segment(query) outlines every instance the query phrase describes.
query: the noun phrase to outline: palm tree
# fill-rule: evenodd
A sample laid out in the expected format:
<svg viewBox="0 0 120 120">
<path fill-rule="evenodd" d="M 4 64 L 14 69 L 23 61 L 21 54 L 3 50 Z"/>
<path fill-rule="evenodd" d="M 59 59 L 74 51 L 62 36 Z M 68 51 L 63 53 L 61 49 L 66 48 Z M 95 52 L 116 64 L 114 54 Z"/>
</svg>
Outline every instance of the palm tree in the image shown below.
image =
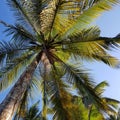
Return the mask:
<svg viewBox="0 0 120 120">
<path fill-rule="evenodd" d="M 36 85 L 41 88 L 43 103 L 43 110 L 42 115 L 45 120 L 46 119 L 47 107 L 48 103 L 53 109 L 54 113 L 53 119 L 62 120 L 70 120 L 71 113 L 66 110 L 72 105 L 67 104 L 64 100 L 67 96 L 68 101 L 72 100 L 71 99 L 71 94 L 68 92 L 67 87 L 74 86 L 78 90 L 80 95 L 83 96 L 88 95 L 96 107 L 98 107 L 105 111 L 109 110 L 109 106 L 105 106 L 103 101 L 98 94 L 94 90 L 94 81 L 89 75 L 86 71 L 81 68 L 81 63 L 82 59 L 92 61 L 96 60 L 101 61 L 108 65 L 112 67 L 118 67 L 119 61 L 115 58 L 108 54 L 107 50 L 111 47 L 117 47 L 120 39 L 119 35 L 115 37 L 111 38 L 105 37 L 101 37 L 99 28 L 95 26 L 90 26 L 90 23 L 104 11 L 112 8 L 112 6 L 118 3 L 118 0 L 56 0 L 20 0 L 7 0 L 9 5 L 15 13 L 15 16 L 17 20 L 15 25 L 10 25 L 2 21 L 0 21 L 6 28 L 7 35 L 10 35 L 11 40 L 0 42 L 0 61 L 1 65 L 0 72 L 0 89 L 3 90 L 8 86 L 15 81 L 14 85 L 0 106 L 0 119 L 3 120 L 11 119 L 18 106 L 20 105 L 24 95 L 29 88 L 34 82 L 32 79 L 36 72 L 39 71 L 38 76 L 37 82 L 41 79 L 41 87 L 37 83 Z M 75 65 L 79 60 L 79 64 Z M 66 85 L 66 81 L 68 85 Z"/>
<path fill-rule="evenodd" d="M 103 104 L 108 104 L 108 107 L 109 105 L 111 110 L 112 108 L 114 112 L 110 113 L 112 112 L 108 111 L 108 115 L 111 116 L 117 117 L 115 116 L 117 115 L 115 111 L 117 111 L 118 106 L 120 102 L 117 100 L 111 98 L 103 97 L 102 97 L 102 93 L 103 93 L 105 89 L 104 88 L 109 85 L 108 84 L 106 81 L 102 81 L 104 82 L 101 82 L 95 86 L 94 90 L 97 91 L 97 94 L 101 95 L 101 96 L 103 100 L 105 103 Z M 95 108 L 94 105 L 93 106 L 91 101 L 90 105 L 89 110 L 88 114 L 89 112 L 88 116 L 88 120 L 91 120 L 91 116 L 93 116 L 91 115 L 93 111 L 93 115 L 95 112 L 99 114 L 100 114 L 100 112 L 103 117 L 102 119 L 103 119 L 105 114 L 104 115 L 104 111 L 100 110 L 99 108 Z M 90 101 L 88 100 L 87 100 L 88 102 Z"/>
<path fill-rule="evenodd" d="M 81 113 L 76 116 L 81 116 L 82 114 L 82 119 L 78 119 L 81 120 L 105 120 L 106 114 L 102 109 L 98 108 L 95 106 L 93 105 L 91 99 L 90 101 L 88 96 L 83 97 L 83 98 L 75 96 L 73 98 L 74 103 L 80 108 L 78 108 Z M 104 88 L 109 85 L 108 84 L 106 81 L 104 81 L 100 83 L 95 86 L 94 90 L 97 91 L 97 94 L 101 95 L 101 97 L 104 102 L 104 105 L 105 103 L 107 107 L 107 105 L 111 108 L 109 109 L 113 109 L 113 112 L 110 111 L 112 110 L 105 111 L 108 113 L 109 117 L 113 118 L 111 117 L 117 118 L 117 114 L 116 112 L 118 108 L 118 106 L 120 102 L 114 99 L 109 98 L 105 97 L 102 97 L 102 92 L 103 93 L 105 89 Z"/>
</svg>

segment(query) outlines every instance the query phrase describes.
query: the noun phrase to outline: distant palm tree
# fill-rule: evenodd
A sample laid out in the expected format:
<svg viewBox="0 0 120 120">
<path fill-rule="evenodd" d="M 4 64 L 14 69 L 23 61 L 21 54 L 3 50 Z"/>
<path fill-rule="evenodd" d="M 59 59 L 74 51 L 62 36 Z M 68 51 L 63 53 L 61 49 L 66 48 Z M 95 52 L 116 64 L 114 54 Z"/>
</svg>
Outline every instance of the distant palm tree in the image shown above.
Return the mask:
<svg viewBox="0 0 120 120">
<path fill-rule="evenodd" d="M 34 85 L 41 89 L 43 104 L 42 108 L 43 108 L 42 116 L 46 119 L 47 107 L 48 105 L 53 108 L 54 112 L 53 119 L 58 120 L 66 120 L 70 119 L 72 113 L 68 112 L 67 108 L 71 108 L 67 102 L 63 100 L 66 99 L 71 100 L 71 94 L 68 92 L 67 87 L 75 86 L 81 96 L 87 95 L 92 101 L 96 107 L 100 108 L 106 111 L 109 109 L 109 106 L 104 105 L 102 100 L 98 94 L 94 90 L 94 84 L 93 80 L 86 71 L 81 68 L 82 60 L 88 60 L 92 61 L 96 60 L 101 61 L 107 64 L 112 67 L 118 67 L 119 63 L 117 59 L 108 54 L 107 50 L 111 47 L 118 47 L 117 41 L 119 43 L 120 39 L 119 35 L 113 38 L 100 37 L 100 31 L 98 27 L 90 26 L 93 20 L 100 15 L 103 11 L 111 9 L 114 4 L 118 3 L 118 0 L 56 0 L 15 0 L 7 0 L 13 11 L 15 11 L 15 16 L 17 20 L 15 25 L 8 25 L 6 22 L 0 21 L 6 28 L 7 35 L 10 35 L 11 40 L 7 41 L 0 41 L 0 61 L 1 65 L 0 70 L 0 88 L 1 90 L 7 87 L 16 80 L 15 84 L 4 100 L 0 106 L 0 120 L 6 120 L 11 119 L 16 110 L 21 103 L 27 90 L 29 90 L 32 85 L 34 89 Z M 79 64 L 75 65 L 79 60 Z M 33 77 L 37 79 L 33 81 Z M 36 72 L 39 73 L 35 76 Z M 41 82 L 38 81 L 41 79 Z"/>
<path fill-rule="evenodd" d="M 92 104 L 92 100 L 91 99 L 90 101 L 88 96 L 86 96 L 83 98 L 75 96 L 73 97 L 74 101 L 79 108 L 78 108 L 81 113 L 77 115 L 80 116 L 82 115 L 82 119 L 78 119 L 81 120 L 106 120 L 106 113 L 110 116 L 110 117 L 112 116 L 116 118 L 117 118 L 117 114 L 116 112 L 118 108 L 120 102 L 117 100 L 109 98 L 103 97 L 102 98 L 102 93 L 103 93 L 105 89 L 103 88 L 109 85 L 108 84 L 106 81 L 104 81 L 100 83 L 95 86 L 94 90 L 97 91 L 97 94 L 101 95 L 101 97 L 104 103 L 104 105 L 109 106 L 109 110 L 105 112 L 100 108 L 98 108 Z M 112 109 L 112 113 L 111 111 Z"/>
<path fill-rule="evenodd" d="M 101 95 L 102 99 L 104 103 L 105 104 L 106 104 L 110 107 L 108 111 L 107 112 L 109 116 L 115 116 L 115 118 L 117 114 L 116 113 L 118 106 L 120 102 L 117 100 L 111 98 L 103 97 L 102 98 L 102 94 L 104 91 L 104 87 L 108 86 L 108 83 L 105 81 L 104 81 L 100 83 L 95 86 L 94 90 L 97 91 L 97 94 Z M 96 108 L 94 106 L 93 104 L 92 106 L 92 102 L 88 105 L 90 106 L 89 109 L 88 120 L 92 120 L 89 118 L 91 118 L 92 110 L 94 115 L 95 109 L 97 114 L 98 112 L 100 115 L 100 112 L 103 117 L 104 117 L 105 114 L 104 111 L 100 110 L 102 109 Z M 111 112 L 111 110 L 112 108 L 113 112 Z"/>
</svg>

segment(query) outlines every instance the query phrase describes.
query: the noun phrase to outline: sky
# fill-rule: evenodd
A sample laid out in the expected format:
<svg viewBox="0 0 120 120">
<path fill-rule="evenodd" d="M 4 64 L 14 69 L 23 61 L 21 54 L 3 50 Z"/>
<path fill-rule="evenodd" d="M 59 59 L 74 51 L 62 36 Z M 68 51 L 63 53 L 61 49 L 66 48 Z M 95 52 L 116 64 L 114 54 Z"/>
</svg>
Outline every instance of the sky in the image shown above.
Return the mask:
<svg viewBox="0 0 120 120">
<path fill-rule="evenodd" d="M 108 66 L 104 64 L 100 63 L 93 63 L 88 65 L 91 70 L 92 70 L 92 74 L 97 81 L 98 82 L 105 80 L 108 81 L 109 85 L 110 86 L 106 88 L 104 95 L 106 96 L 120 100 L 120 93 L 119 95 L 120 91 L 120 69 L 115 69 L 111 68 Z M 113 9 L 102 14 L 102 16 L 101 16 L 96 20 L 96 24 L 100 27 L 101 32 L 101 36 L 114 37 L 120 33 L 120 4 L 119 6 L 115 6 Z M 112 51 L 112 55 L 118 57 L 116 58 L 120 59 L 120 49 L 116 50 L 115 49 L 113 53 Z"/>
<path fill-rule="evenodd" d="M 85 67 L 90 69 L 90 71 L 92 74 L 92 75 L 96 81 L 98 83 L 104 80 L 108 81 L 108 82 L 110 86 L 106 88 L 106 90 L 104 94 L 104 96 L 110 97 L 115 99 L 120 100 L 120 69 L 114 69 L 107 66 L 102 63 L 94 62 L 96 63 L 89 64 L 91 63 L 87 63 Z M 111 11 L 103 13 L 101 17 L 98 18 L 95 23 L 96 24 L 100 27 L 101 31 L 101 36 L 114 37 L 119 33 L 120 33 L 120 8 L 118 5 L 117 7 L 115 6 Z M 6 0 L 1 0 L 4 2 L 0 2 L 0 19 L 8 23 L 13 23 L 14 21 L 14 19 L 12 11 L 10 13 L 10 10 L 6 4 L 5 3 Z M 3 33 L 4 28 L 1 24 L 0 27 L 0 40 L 6 39 L 4 34 Z M 0 93 L 0 102 L 2 101 L 8 91 L 8 90 L 5 91 Z M 120 59 L 120 50 L 115 50 L 112 54 Z"/>
</svg>

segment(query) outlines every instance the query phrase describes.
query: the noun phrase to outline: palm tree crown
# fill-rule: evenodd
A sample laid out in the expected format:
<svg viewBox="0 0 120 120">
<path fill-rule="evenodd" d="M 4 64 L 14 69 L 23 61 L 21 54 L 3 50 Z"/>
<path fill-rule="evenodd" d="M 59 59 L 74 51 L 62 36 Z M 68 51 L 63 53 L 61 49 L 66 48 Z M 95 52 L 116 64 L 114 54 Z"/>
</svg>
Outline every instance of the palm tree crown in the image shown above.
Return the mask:
<svg viewBox="0 0 120 120">
<path fill-rule="evenodd" d="M 113 5 L 117 4 L 120 1 L 116 0 L 20 0 L 7 0 L 9 5 L 15 14 L 16 20 L 16 25 L 10 25 L 2 21 L 0 21 L 6 28 L 7 35 L 11 35 L 11 39 L 8 42 L 4 41 L 0 42 L 0 64 L 4 63 L 0 69 L 0 89 L 2 90 L 15 81 L 17 81 L 15 85 L 5 100 L 9 98 L 9 102 L 11 100 L 10 96 L 14 96 L 14 101 L 18 103 L 16 107 L 11 111 L 17 111 L 15 110 L 20 104 L 27 90 L 32 89 L 36 87 L 41 91 L 43 103 L 42 109 L 42 117 L 47 120 L 47 115 L 48 109 L 54 109 L 53 120 L 72 120 L 72 113 L 66 109 L 73 111 L 78 107 L 72 105 L 72 94 L 68 91 L 71 87 L 71 90 L 77 89 L 79 95 L 83 97 L 88 96 L 90 101 L 98 108 L 102 109 L 105 113 L 112 112 L 116 112 L 110 108 L 97 92 L 97 90 L 94 90 L 95 85 L 94 81 L 87 72 L 87 71 L 81 68 L 82 60 L 86 60 L 95 61 L 93 60 L 101 61 L 108 65 L 112 67 L 119 67 L 119 61 L 107 52 L 112 47 L 117 47 L 120 40 L 119 35 L 113 38 L 103 37 L 100 36 L 100 31 L 98 27 L 90 25 L 94 19 L 98 17 L 103 11 L 111 9 Z M 16 95 L 15 88 L 19 87 L 20 84 L 23 91 L 19 96 L 15 96 Z M 4 101 L 1 105 L 0 113 L 2 113 L 4 106 L 8 103 Z M 21 97 L 19 101 L 17 100 L 20 95 Z M 10 106 L 13 104 L 13 97 Z M 18 94 L 20 89 L 17 89 Z M 10 116 L 14 114 L 11 112 Z M 9 107 L 5 107 L 8 109 Z M 72 110 L 72 106 L 74 109 Z"/>
</svg>

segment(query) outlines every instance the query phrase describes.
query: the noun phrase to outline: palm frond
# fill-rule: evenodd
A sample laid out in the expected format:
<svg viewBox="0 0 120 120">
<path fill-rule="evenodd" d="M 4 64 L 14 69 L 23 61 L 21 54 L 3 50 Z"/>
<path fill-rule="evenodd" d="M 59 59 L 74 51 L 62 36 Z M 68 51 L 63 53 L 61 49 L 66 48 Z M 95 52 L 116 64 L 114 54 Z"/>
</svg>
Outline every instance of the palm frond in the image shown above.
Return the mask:
<svg viewBox="0 0 120 120">
<path fill-rule="evenodd" d="M 17 22 L 18 22 L 26 26 L 26 28 L 29 28 L 27 29 L 33 32 L 36 32 L 37 31 L 34 25 L 34 23 L 30 18 L 27 13 L 25 9 L 25 6 L 21 3 L 24 1 L 12 0 L 7 0 L 8 4 L 10 7 L 13 12 L 14 10 L 15 17 L 16 15 Z"/>
<path fill-rule="evenodd" d="M 0 61 L 1 65 L 0 70 L 4 69 L 3 70 L 3 71 L 7 68 L 8 70 L 10 66 L 12 67 L 13 65 L 23 60 L 24 58 L 25 60 L 28 54 L 29 57 L 29 55 L 34 53 L 32 52 L 36 49 L 35 46 L 31 46 L 33 45 L 29 46 L 29 45 L 27 46 L 26 47 L 26 42 L 24 43 L 18 42 L 14 41 L 16 42 L 6 41 L 1 41 L 0 44 Z"/>
<path fill-rule="evenodd" d="M 89 3 L 76 0 L 73 1 L 69 0 L 71 1 L 67 0 L 69 1 L 63 0 L 55 0 L 57 1 L 52 1 L 48 2 L 47 6 L 44 8 L 40 14 L 41 24 L 41 32 L 42 30 L 45 34 L 45 30 L 49 31 L 50 33 L 51 34 L 60 33 L 66 30 L 63 30 L 63 28 L 65 29 L 71 26 L 71 24 L 75 23 L 75 20 L 74 20 L 76 17 L 81 15 L 81 11 L 82 12 L 86 9 L 87 9 L 93 5 L 93 4 L 97 2 L 96 1 Z M 48 21 L 44 21 L 45 18 Z M 74 17 L 75 17 L 74 19 L 70 19 Z M 82 6 L 84 7 L 81 7 Z"/>
<path fill-rule="evenodd" d="M 101 98 L 102 97 L 98 95 L 94 89 L 94 85 L 93 83 L 86 73 L 83 73 L 78 69 L 64 63 L 62 63 L 64 67 L 62 68 L 66 69 L 67 75 L 68 73 L 67 77 L 67 81 L 72 81 L 73 83 L 79 91 L 79 94 L 83 96 L 83 104 L 84 102 L 85 106 L 89 107 L 92 104 L 96 105 L 95 106 L 108 114 L 109 114 L 109 112 L 115 113 L 115 111 L 110 107 L 106 104 L 105 103 Z"/>
<path fill-rule="evenodd" d="M 37 55 L 32 54 L 30 55 L 28 57 L 28 55 L 24 57 L 24 62 L 23 59 L 19 61 L 15 62 L 17 63 L 11 64 L 11 65 L 6 67 L 6 68 L 0 70 L 0 76 L 1 74 L 0 81 L 0 90 L 2 90 L 6 88 L 13 83 L 14 80 L 15 82 L 16 78 L 20 78 L 19 77 L 26 68 L 31 62 L 32 59 L 33 61 L 33 58 Z"/>
<path fill-rule="evenodd" d="M 39 101 L 37 102 L 31 106 L 29 110 L 28 109 L 27 113 L 25 117 L 24 116 L 25 120 L 42 120 L 41 116 L 41 112 L 40 114 L 38 106 L 39 105 Z"/>
<path fill-rule="evenodd" d="M 25 41 L 29 41 L 27 40 L 32 41 L 36 41 L 36 36 L 32 33 L 27 30 L 26 29 L 26 28 L 18 24 L 14 25 L 16 26 L 10 25 L 0 20 L 0 23 L 4 25 L 6 28 L 6 30 L 4 32 L 8 33 L 6 34 L 12 36 L 12 40 L 19 41 L 17 40 Z"/>
<path fill-rule="evenodd" d="M 65 91 L 67 90 L 65 90 L 66 86 L 60 79 L 61 78 L 61 74 L 58 75 L 58 68 L 57 71 L 53 68 L 54 69 L 50 72 L 49 81 L 47 81 L 48 83 L 48 89 L 47 87 L 48 91 L 48 95 L 50 98 L 50 104 L 51 102 L 50 106 L 53 110 L 54 114 L 53 112 L 53 119 L 56 120 L 65 120 L 69 118 L 70 119 L 70 117 L 68 115 L 68 113 L 66 109 L 65 110 L 65 106 L 68 106 L 68 104 L 64 105 L 66 104 L 63 103 L 65 99 L 65 95 L 66 95 L 68 96 L 67 97 L 70 95 L 67 95 L 69 93 L 64 94 L 63 90 L 64 91 Z"/>
<path fill-rule="evenodd" d="M 87 43 L 74 44 L 73 42 L 73 44 L 64 46 L 60 48 L 58 48 L 58 52 L 60 50 L 62 50 L 64 54 L 68 53 L 67 54 L 74 57 L 75 58 L 80 58 L 84 60 L 91 61 L 98 60 L 96 61 L 101 61 L 106 64 L 112 67 L 118 68 L 119 67 L 119 63 L 120 63 L 118 59 L 114 57 L 107 53 L 107 51 L 100 46 L 95 42 L 87 42 L 89 43 L 85 42 Z"/>
<path fill-rule="evenodd" d="M 53 28 L 52 26 L 53 30 L 52 32 L 55 34 L 56 32 L 60 34 L 64 34 L 65 30 L 66 31 L 75 24 L 76 20 L 79 16 L 81 16 L 82 13 L 91 7 L 99 1 L 100 0 L 94 1 L 87 1 L 89 0 L 85 1 L 87 0 L 82 1 L 78 0 L 72 0 L 74 1 L 70 0 L 66 1 L 67 0 L 59 0 L 59 2 L 57 6 L 56 15 L 54 19 Z"/>
<path fill-rule="evenodd" d="M 118 101 L 118 100 L 106 97 L 103 97 L 103 100 L 108 103 L 111 107 L 116 108 L 114 109 L 118 108 L 118 107 L 120 103 L 120 101 Z"/>
<path fill-rule="evenodd" d="M 95 43 L 94 42 L 102 47 L 107 50 L 110 50 L 111 46 L 112 48 L 119 47 L 120 38 L 119 34 L 116 36 L 111 38 L 107 37 L 101 37 L 100 35 L 100 31 L 98 27 L 97 26 L 93 26 L 86 29 L 83 29 L 80 33 L 73 36 L 68 37 L 60 41 L 56 42 L 54 42 L 54 45 L 58 46 L 61 45 L 59 44 L 64 45 L 76 44 L 74 43 L 78 44 L 82 43 L 80 44 L 87 43 L 85 44 L 89 43 L 93 43 L 91 42 Z"/>
<path fill-rule="evenodd" d="M 109 86 L 109 84 L 105 81 L 103 81 L 101 82 L 95 86 L 94 90 L 98 93 L 96 94 L 102 94 L 104 91 L 104 87 Z"/>
<path fill-rule="evenodd" d="M 15 11 L 15 14 L 19 23 L 22 23 L 26 25 L 26 22 L 28 27 L 28 24 L 29 26 L 30 24 L 29 29 L 30 27 L 31 26 L 34 31 L 34 32 L 39 33 L 40 33 L 41 30 L 42 32 L 41 27 L 41 23 L 44 22 L 40 17 L 41 16 L 40 14 L 45 8 L 49 3 L 49 0 L 35 0 L 27 1 L 21 0 L 23 1 L 13 0 L 14 1 L 8 0 L 8 3 L 12 9 L 13 10 Z"/>
<path fill-rule="evenodd" d="M 43 64 L 41 63 L 39 67 L 41 68 L 39 69 L 38 67 L 38 73 L 37 73 L 35 78 L 37 81 L 39 77 L 40 79 L 40 77 L 39 75 L 38 77 L 39 71 L 42 79 L 42 81 L 40 81 L 41 85 L 39 83 L 40 87 L 39 85 L 39 90 L 41 91 L 43 95 L 42 96 L 43 105 L 41 114 L 44 120 L 45 119 L 46 119 L 49 109 L 49 106 L 51 109 L 51 104 L 52 102 L 52 107 L 54 110 L 55 111 L 51 113 L 53 114 L 54 114 L 54 115 L 53 119 L 58 120 L 58 119 L 63 120 L 64 120 L 64 116 L 63 118 L 64 115 L 61 116 L 61 111 L 62 113 L 64 109 L 60 99 L 57 96 L 61 95 L 60 94 L 58 90 L 59 90 L 58 86 L 56 86 L 56 84 L 59 85 L 55 82 L 56 80 L 54 79 L 56 79 L 53 74 L 53 72 L 48 73 L 50 74 L 46 73 L 45 69 L 43 72 L 42 66 Z"/>
<path fill-rule="evenodd" d="M 101 61 L 108 65 L 112 67 L 119 67 L 119 60 L 109 54 L 108 53 L 108 48 L 116 45 L 115 40 L 111 40 L 116 38 L 110 38 L 106 39 L 104 38 L 100 40 L 99 38 L 100 30 L 96 27 L 91 27 L 85 30 L 82 30 L 81 33 L 75 36 L 68 37 L 68 38 L 61 41 L 55 42 L 54 41 L 53 46 L 55 46 L 57 51 L 56 50 L 57 55 L 61 58 L 63 56 L 73 56 L 75 58 L 81 58 L 86 60 L 90 60 L 92 61 L 94 60 Z M 61 56 L 58 54 L 62 53 L 63 55 Z M 105 46 L 110 46 L 107 48 L 107 47 L 105 49 Z"/>
<path fill-rule="evenodd" d="M 12 42 L 6 41 L 8 42 L 4 41 L 1 41 L 0 44 L 0 61 L 1 65 L 0 69 L 1 73 L 2 71 L 4 72 L 6 68 L 7 70 L 11 67 L 12 69 L 12 65 L 13 67 L 15 63 L 16 64 L 22 61 L 24 60 L 22 59 L 26 59 L 26 57 L 33 54 L 33 51 L 29 49 L 29 47 L 26 47 L 25 43 L 21 44 L 19 43 L 18 45 L 15 41 L 14 43 Z M 32 49 L 34 47 L 30 48 Z"/>
<path fill-rule="evenodd" d="M 117 0 L 101 0 L 94 5 L 85 11 L 79 16 L 75 22 L 76 23 L 74 23 L 70 26 L 68 26 L 64 32 L 63 34 L 62 32 L 62 38 L 64 38 L 67 36 L 65 35 L 72 36 L 73 36 L 81 32 L 81 30 L 82 30 L 87 27 L 88 27 L 89 24 L 103 12 L 107 10 L 110 10 L 111 9 L 113 5 L 117 4 L 119 1 Z"/>
<path fill-rule="evenodd" d="M 105 48 L 105 49 L 110 50 L 110 48 L 119 48 L 120 46 L 119 47 L 120 40 L 120 36 L 118 35 L 112 38 L 104 37 L 99 37 L 97 38 L 98 44 L 99 44 Z"/>
<path fill-rule="evenodd" d="M 56 68 L 59 71 L 55 71 L 53 78 L 55 79 L 55 81 L 51 81 L 49 85 L 50 85 L 49 89 L 51 89 L 50 96 L 51 94 L 53 98 L 54 95 L 54 99 L 51 100 L 52 103 L 56 105 L 56 108 L 53 107 L 53 110 L 56 110 L 56 112 L 59 110 L 60 112 L 60 107 L 59 105 L 63 106 L 62 110 L 61 108 L 62 112 L 63 110 L 62 111 L 63 108 L 65 113 L 67 118 L 65 119 L 69 118 L 69 120 L 73 120 L 74 119 L 78 120 L 83 119 L 83 113 L 81 113 L 81 109 L 78 108 L 81 107 L 77 104 L 76 103 L 74 99 L 74 96 L 68 92 L 69 88 L 68 85 L 66 85 L 63 81 L 61 77 L 63 77 L 60 75 L 64 75 L 61 72 L 65 73 L 63 72 L 65 72 L 62 68 L 62 72 L 60 69 L 59 70 Z M 58 117 L 57 116 L 57 115 L 56 115 L 56 119 L 54 120 L 60 119 L 60 120 L 62 119 L 59 116 L 59 115 L 57 112 L 56 114 L 58 114 Z M 55 102 L 57 102 L 57 99 L 61 99 L 60 100 L 59 102 L 55 104 Z M 59 91 L 59 93 L 57 93 L 57 88 Z M 56 101 L 52 101 L 55 99 Z M 59 86 L 58 87 L 58 88 L 55 87 Z M 64 77 L 63 78 L 64 80 Z M 54 94 L 55 93 L 57 94 Z M 56 96 L 56 99 L 55 98 Z"/>
<path fill-rule="evenodd" d="M 67 38 L 60 40 L 59 41 L 54 43 L 54 44 L 59 45 L 59 44 L 66 45 L 71 44 L 71 42 L 74 43 L 91 42 L 93 42 L 93 41 L 97 42 L 97 40 L 96 40 L 100 35 L 100 31 L 98 27 L 96 26 L 93 26 L 89 27 L 85 29 L 84 28 L 81 32 L 80 30 L 80 33 L 73 36 L 68 36 Z"/>
<path fill-rule="evenodd" d="M 13 55 L 8 55 L 10 56 L 6 55 L 5 58 L 4 57 L 2 61 L 1 59 L 1 63 L 4 63 L 2 64 L 1 65 L 0 71 L 2 75 L 3 74 L 12 69 L 17 65 L 22 62 L 24 61 L 22 60 L 28 60 L 26 59 L 30 58 L 30 55 L 31 57 L 34 53 L 30 51 L 27 51 L 27 52 L 20 55 L 21 56 Z"/>
<path fill-rule="evenodd" d="M 1 41 L 0 44 L 0 53 L 1 57 L 3 55 L 9 54 L 8 55 L 12 54 L 11 55 L 13 54 L 14 56 L 15 52 L 17 53 L 16 56 L 18 53 L 18 56 L 26 50 L 30 48 L 28 47 L 23 43 L 23 44 L 18 43 L 20 44 L 14 43 L 16 42 L 12 43 L 12 42 Z"/>
<path fill-rule="evenodd" d="M 99 61 L 101 61 L 110 66 L 114 68 L 119 68 L 120 67 L 120 63 L 118 59 L 108 54 L 104 55 L 106 56 L 102 55 L 101 56 L 97 55 L 93 55 L 93 58 Z"/>
</svg>

